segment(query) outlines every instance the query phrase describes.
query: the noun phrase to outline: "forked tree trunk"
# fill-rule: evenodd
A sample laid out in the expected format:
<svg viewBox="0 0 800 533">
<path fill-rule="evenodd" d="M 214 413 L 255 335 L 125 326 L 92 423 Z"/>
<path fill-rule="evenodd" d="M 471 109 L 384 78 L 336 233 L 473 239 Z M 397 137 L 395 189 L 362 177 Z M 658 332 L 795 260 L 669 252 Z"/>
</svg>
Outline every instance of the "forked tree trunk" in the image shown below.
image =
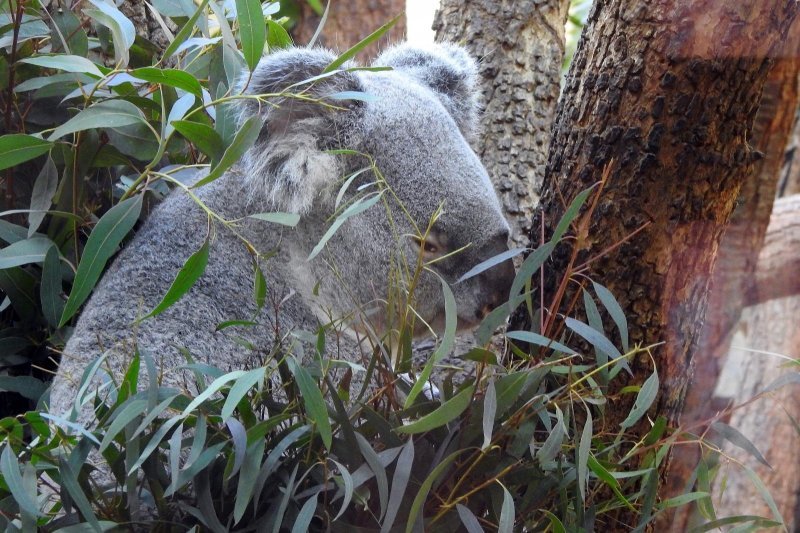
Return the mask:
<svg viewBox="0 0 800 533">
<path fill-rule="evenodd" d="M 341 0 L 331 2 L 327 19 L 316 44 L 332 48 L 342 52 L 360 41 L 394 17 L 405 13 L 405 0 Z M 305 0 L 293 0 L 298 3 L 300 10 L 300 17 L 292 33 L 296 44 L 302 46 L 308 44 L 317 29 L 321 18 L 309 5 Z M 403 41 L 406 29 L 405 16 L 403 16 L 380 41 L 371 44 L 357 56 L 363 63 L 375 57 L 390 43 Z"/>
<path fill-rule="evenodd" d="M 550 131 L 559 95 L 559 84 L 565 45 L 565 25 L 569 0 L 546 0 L 534 4 L 510 0 L 443 0 L 434 22 L 437 40 L 464 43 L 480 62 L 485 110 L 482 121 L 482 132 L 475 147 L 499 194 L 507 217 L 512 225 L 512 240 L 518 246 L 528 246 L 533 212 L 538 202 L 550 141 Z"/>
<path fill-rule="evenodd" d="M 760 97 L 774 53 L 786 35 L 799 7 L 793 0 L 709 0 L 693 2 L 674 0 L 608 0 L 594 5 L 571 68 L 554 126 L 552 144 L 542 194 L 542 207 L 533 225 L 543 224 L 548 238 L 568 203 L 581 191 L 597 182 L 608 165 L 611 171 L 591 221 L 587 248 L 579 251 L 579 262 L 607 250 L 606 254 L 588 264 L 586 275 L 610 288 L 627 313 L 632 341 L 648 345 L 661 342 L 653 351 L 663 387 L 650 415 L 665 415 L 674 425 L 679 419 L 688 377 L 706 307 L 710 279 L 722 233 L 734 209 L 739 191 L 758 157 L 748 143 Z M 623 395 L 607 413 L 608 428 L 616 428 L 628 412 L 634 395 Z M 555 251 L 549 273 L 563 272 L 572 252 L 566 244 Z M 633 361 L 634 382 L 641 383 L 651 370 L 649 357 Z M 551 301 L 555 283 L 544 281 L 545 303 Z M 642 433 L 648 429 L 645 419 L 635 431 Z M 617 379 L 615 389 L 628 383 Z"/>
</svg>

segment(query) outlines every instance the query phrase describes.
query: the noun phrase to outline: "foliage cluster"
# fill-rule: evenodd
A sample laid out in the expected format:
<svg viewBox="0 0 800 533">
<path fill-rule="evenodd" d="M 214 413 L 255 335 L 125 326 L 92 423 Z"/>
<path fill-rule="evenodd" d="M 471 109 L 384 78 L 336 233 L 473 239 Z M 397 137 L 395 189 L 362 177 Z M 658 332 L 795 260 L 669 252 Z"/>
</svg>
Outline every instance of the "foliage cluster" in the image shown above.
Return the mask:
<svg viewBox="0 0 800 533">
<path fill-rule="evenodd" d="M 148 525 L 151 530 L 590 530 L 616 508 L 629 507 L 640 516 L 639 531 L 664 509 L 694 502 L 709 522 L 702 531 L 723 523 L 714 515 L 708 491 L 711 470 L 704 462 L 694 491 L 673 500 L 656 502 L 657 477 L 676 434 L 646 416 L 660 389 L 657 373 L 619 393 L 636 399 L 621 428 L 605 424 L 605 415 L 617 399 L 606 394 L 619 373 L 626 372 L 629 358 L 649 357 L 649 347 L 630 346 L 624 313 L 606 288 L 581 277 L 580 267 L 564 274 L 562 284 L 580 283 L 586 317 L 550 317 L 546 321 L 535 301 L 535 277 L 561 240 L 586 238 L 581 208 L 592 204 L 601 192 L 589 189 L 573 200 L 552 238 L 527 256 L 510 292 L 510 301 L 489 315 L 476 333 L 481 346 L 461 356 L 475 372 L 451 374 L 435 368 L 453 350 L 456 312 L 450 289 L 443 283 L 447 303 L 445 333 L 438 339 L 435 354 L 418 373 L 403 364 L 411 359 L 410 335 L 385 336 L 368 368 L 352 365 L 352 372 L 383 375 L 387 387 L 352 391 L 331 381 L 330 328 L 294 333 L 312 352 L 301 353 L 300 345 L 273 356 L 277 364 L 231 372 L 191 363 L 198 393 L 159 386 L 152 353 L 136 353 L 125 376 L 109 376 L 103 397 L 82 388 L 75 406 L 91 403 L 98 419 L 89 427 L 42 409 L 47 387 L 48 348 L 61 346 L 80 307 L 113 254 L 151 202 L 178 186 L 191 194 L 197 169 L 209 169 L 205 183 L 223 174 L 255 140 L 259 125 L 248 120 L 238 129 L 229 108 L 238 95 L 239 72 L 250 72 L 263 53 L 291 44 L 278 2 L 152 0 L 152 11 L 171 41 L 164 51 L 136 34 L 132 24 L 111 1 L 91 0 L 82 11 L 36 0 L 12 0 L 0 13 L 0 170 L 4 172 L 4 211 L 0 213 L 0 388 L 41 404 L 35 409 L 24 406 L 0 421 L 0 527 L 5 531 L 94 531 Z M 504 335 L 507 350 L 491 349 L 490 337 L 517 306 L 531 314 L 532 331 L 513 331 Z M 202 272 L 204 252 L 201 248 L 177 274 L 174 286 L 164 298 L 164 307 L 176 301 Z M 396 348 L 403 371 L 413 371 L 408 384 L 382 355 Z M 754 526 L 781 524 L 778 514 L 773 520 L 742 516 L 727 522 Z M 331 75 L 363 45 L 379 37 L 388 25 L 330 65 Z M 747 447 L 735 430 L 719 425 L 721 436 Z M 507 259 L 508 253 L 477 266 L 465 278 Z M 87 370 L 82 383 L 102 372 L 102 357 Z M 294 219 L 277 213 L 260 216 L 290 226 Z M 347 209 L 332 224 L 333 229 L 358 209 Z M 647 423 L 642 439 L 629 430 Z M 262 300 L 264 287 L 254 288 L 254 297 Z"/>
</svg>

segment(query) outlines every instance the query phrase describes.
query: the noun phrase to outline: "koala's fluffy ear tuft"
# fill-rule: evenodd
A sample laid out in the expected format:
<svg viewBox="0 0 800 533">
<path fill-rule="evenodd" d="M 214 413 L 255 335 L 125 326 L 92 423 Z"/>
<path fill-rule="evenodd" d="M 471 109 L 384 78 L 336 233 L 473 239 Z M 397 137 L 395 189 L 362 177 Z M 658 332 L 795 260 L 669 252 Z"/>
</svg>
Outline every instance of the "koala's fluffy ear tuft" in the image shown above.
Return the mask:
<svg viewBox="0 0 800 533">
<path fill-rule="evenodd" d="M 267 201 L 269 208 L 302 214 L 310 209 L 316 195 L 328 185 L 335 183 L 341 170 L 336 157 L 324 151 L 345 144 L 346 138 L 352 135 L 352 124 L 356 123 L 363 102 L 356 100 L 327 100 L 326 96 L 347 91 L 364 92 L 363 85 L 354 73 L 342 71 L 309 83 L 301 83 L 319 75 L 336 57 L 332 52 L 322 49 L 289 48 L 263 57 L 250 77 L 244 76 L 238 84 L 247 95 L 268 95 L 260 102 L 253 99 L 241 99 L 239 106 L 239 123 L 257 114 L 263 118 L 264 125 L 256 143 L 245 155 L 241 164 L 249 192 L 255 202 Z"/>
<path fill-rule="evenodd" d="M 472 140 L 477 133 L 480 108 L 478 85 L 478 66 L 476 62 L 463 47 L 449 43 L 440 43 L 425 47 L 403 44 L 391 48 L 382 54 L 373 62 L 373 66 L 390 66 L 411 76 L 419 82 L 433 90 L 454 118 L 465 137 Z"/>
</svg>

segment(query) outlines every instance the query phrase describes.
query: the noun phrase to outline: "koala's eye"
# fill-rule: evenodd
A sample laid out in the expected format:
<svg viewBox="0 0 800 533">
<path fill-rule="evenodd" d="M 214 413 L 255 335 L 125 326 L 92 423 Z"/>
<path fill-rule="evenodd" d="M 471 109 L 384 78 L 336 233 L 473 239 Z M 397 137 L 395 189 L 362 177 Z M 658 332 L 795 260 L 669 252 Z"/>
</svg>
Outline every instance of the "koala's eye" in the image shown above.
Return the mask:
<svg viewBox="0 0 800 533">
<path fill-rule="evenodd" d="M 436 256 L 441 254 L 445 250 L 441 237 L 431 232 L 426 238 L 415 236 L 412 238 L 417 247 L 422 251 L 425 256 Z"/>
<path fill-rule="evenodd" d="M 427 241 L 424 241 L 422 245 L 424 252 L 434 254 L 432 253 L 437 253 L 439 250 L 438 246 L 434 244 Z"/>
</svg>

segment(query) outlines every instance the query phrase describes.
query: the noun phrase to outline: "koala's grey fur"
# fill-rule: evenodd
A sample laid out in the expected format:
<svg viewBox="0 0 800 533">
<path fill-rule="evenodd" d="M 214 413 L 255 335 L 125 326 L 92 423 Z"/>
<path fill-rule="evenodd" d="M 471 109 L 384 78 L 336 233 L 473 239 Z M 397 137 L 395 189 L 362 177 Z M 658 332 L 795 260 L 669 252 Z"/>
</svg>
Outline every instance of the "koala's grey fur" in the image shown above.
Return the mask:
<svg viewBox="0 0 800 533">
<path fill-rule="evenodd" d="M 436 240 L 448 250 L 466 249 L 432 267 L 453 286 L 461 329 L 474 326 L 488 308 L 504 300 L 514 272 L 508 263 L 457 285 L 453 283 L 470 267 L 507 249 L 508 228 L 487 174 L 466 140 L 474 134 L 477 112 L 476 64 L 460 47 L 444 44 L 425 50 L 403 44 L 386 52 L 373 63 L 395 67 L 390 71 L 344 71 L 292 89 L 319 100 L 336 92 L 357 91 L 371 95 L 367 100 L 326 100 L 339 109 L 295 98 L 274 99 L 265 104 L 243 99 L 241 119 L 259 114 L 265 123 L 259 138 L 238 169 L 195 191 L 204 203 L 227 220 L 238 220 L 235 229 L 261 253 L 278 252 L 262 264 L 269 293 L 268 302 L 259 313 L 253 301 L 253 258 L 239 237 L 220 223 L 211 224 L 211 253 L 206 272 L 186 296 L 158 317 L 135 322 L 158 304 L 189 255 L 200 248 L 210 228 L 207 216 L 185 192 L 175 191 L 156 209 L 110 267 L 87 304 L 67 345 L 51 393 L 51 411 L 68 414 L 76 403 L 77 385 L 86 366 L 109 349 L 108 365 L 118 382 L 136 344 L 154 356 L 164 385 L 181 387 L 190 380 L 178 367 L 186 362 L 179 349 L 185 348 L 196 360 L 228 371 L 259 365 L 288 332 L 297 329 L 315 331 L 321 323 L 345 317 L 357 331 L 365 318 L 381 326 L 392 260 L 400 252 L 415 263 L 419 250 L 407 235 L 415 233 L 391 195 L 385 195 L 396 230 L 390 225 L 386 207 L 381 203 L 347 221 L 312 262 L 306 258 L 329 226 L 342 178 L 365 165 L 365 158 L 325 153 L 330 148 L 347 148 L 371 155 L 397 197 L 422 229 L 442 202 L 445 210 L 435 227 Z M 247 94 L 274 94 L 321 72 L 336 56 L 327 50 L 295 48 L 265 56 L 244 88 Z M 416 312 L 436 330 L 443 328 L 444 304 L 439 279 L 425 272 L 418 282 Z M 301 222 L 293 230 L 243 216 L 266 211 L 288 211 L 302 214 Z M 342 337 L 336 357 L 361 362 L 362 354 L 353 334 Z M 214 331 L 221 322 L 255 317 L 259 325 Z M 353 198 L 359 187 L 375 179 L 366 171 L 350 186 L 343 202 Z"/>
</svg>

